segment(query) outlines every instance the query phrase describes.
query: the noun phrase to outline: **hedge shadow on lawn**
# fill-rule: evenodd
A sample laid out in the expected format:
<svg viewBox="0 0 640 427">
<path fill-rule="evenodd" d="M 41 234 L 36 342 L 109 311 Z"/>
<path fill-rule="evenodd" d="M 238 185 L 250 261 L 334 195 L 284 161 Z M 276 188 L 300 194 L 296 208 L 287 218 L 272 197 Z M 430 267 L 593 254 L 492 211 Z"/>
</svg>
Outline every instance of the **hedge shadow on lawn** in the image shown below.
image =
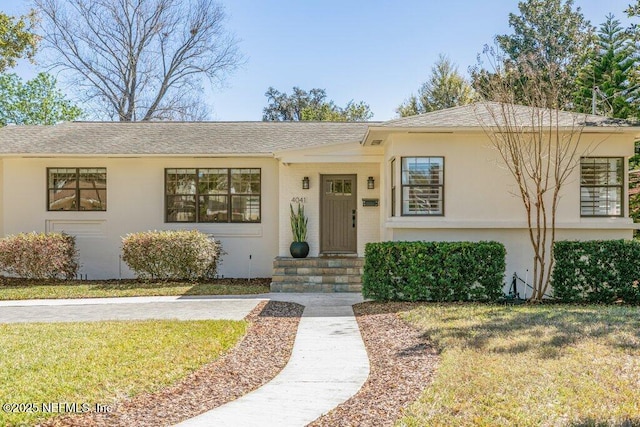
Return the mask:
<svg viewBox="0 0 640 427">
<path fill-rule="evenodd" d="M 640 317 L 637 308 L 599 306 L 594 308 L 559 305 L 520 307 L 512 309 L 498 307 L 486 314 L 492 317 L 477 322 L 472 321 L 463 326 L 450 326 L 456 323 L 446 316 L 442 316 L 441 321 L 448 323 L 448 327 L 436 329 L 427 328 L 422 337 L 431 340 L 432 335 L 438 335 L 442 341 L 456 340 L 459 346 L 501 354 L 518 354 L 533 350 L 538 350 L 542 358 L 555 358 L 561 356 L 565 350 L 585 340 L 593 338 L 604 339 L 605 344 L 614 348 L 636 350 L 640 348 Z M 508 338 L 511 336 L 518 338 L 498 346 L 493 346 L 494 339 Z M 636 310 L 635 316 L 630 316 L 628 310 Z M 444 304 L 443 307 L 453 307 L 457 304 Z M 625 324 L 629 326 L 623 331 L 620 326 Z"/>
</svg>

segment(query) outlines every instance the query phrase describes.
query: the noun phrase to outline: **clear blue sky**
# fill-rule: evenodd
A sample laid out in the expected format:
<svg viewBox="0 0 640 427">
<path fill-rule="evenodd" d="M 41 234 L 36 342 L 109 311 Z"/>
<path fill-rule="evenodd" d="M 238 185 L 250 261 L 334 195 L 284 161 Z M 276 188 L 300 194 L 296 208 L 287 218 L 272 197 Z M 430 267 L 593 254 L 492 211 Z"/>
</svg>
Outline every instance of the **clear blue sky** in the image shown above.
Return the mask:
<svg viewBox="0 0 640 427">
<path fill-rule="evenodd" d="M 396 107 L 425 81 L 439 53 L 446 53 L 458 66 L 460 71 L 466 74 L 468 67 L 475 64 L 477 55 L 486 43 L 491 43 L 496 34 L 509 33 L 508 14 L 517 11 L 518 0 L 404 0 L 398 1 L 362 0 L 222 0 L 228 15 L 227 28 L 241 40 L 240 49 L 247 59 L 246 64 L 227 79 L 224 87 L 215 89 L 207 96 L 212 120 L 261 120 L 262 110 L 266 104 L 264 93 L 270 85 L 288 93 L 294 85 L 306 89 L 317 87 L 326 89 L 329 98 L 342 106 L 351 99 L 368 102 L 374 114 L 373 120 L 386 120 L 394 117 Z M 626 25 L 628 21 L 623 11 L 633 0 L 575 0 L 575 5 L 581 7 L 583 13 L 596 27 L 610 11 Z M 28 2 L 21 0 L 0 0 L 0 10 L 10 14 L 20 14 L 28 10 Z M 15 71 L 24 78 L 30 78 L 38 68 L 22 63 Z"/>
</svg>

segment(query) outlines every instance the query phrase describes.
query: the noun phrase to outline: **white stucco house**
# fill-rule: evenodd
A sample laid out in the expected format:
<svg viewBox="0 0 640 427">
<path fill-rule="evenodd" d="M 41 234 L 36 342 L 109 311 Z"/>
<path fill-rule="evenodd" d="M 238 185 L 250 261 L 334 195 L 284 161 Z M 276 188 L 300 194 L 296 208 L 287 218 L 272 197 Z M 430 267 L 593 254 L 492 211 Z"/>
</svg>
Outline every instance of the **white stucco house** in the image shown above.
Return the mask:
<svg viewBox="0 0 640 427">
<path fill-rule="evenodd" d="M 167 229 L 198 229 L 217 238 L 226 252 L 219 273 L 227 277 L 272 277 L 276 258 L 290 256 L 289 203 L 304 203 L 309 220 L 310 259 L 329 259 L 335 255 L 362 257 L 366 243 L 384 240 L 498 240 L 507 248 L 507 277 L 516 272 L 524 278 L 532 256 L 526 230 L 524 211 L 512 179 L 493 148 L 478 117 L 489 104 L 474 104 L 386 122 L 348 123 L 306 122 L 72 122 L 49 126 L 10 126 L 0 129 L 0 236 L 32 231 L 63 231 L 77 237 L 82 271 L 90 279 L 132 277 L 131 271 L 120 261 L 121 237 L 131 232 Z M 628 215 L 627 159 L 634 154 L 634 140 L 640 137 L 640 128 L 619 125 L 597 116 L 581 116 L 585 125 L 580 143 L 593 146 L 563 191 L 557 218 L 558 239 L 608 239 L 631 238 L 635 227 Z M 573 127 L 576 115 L 560 113 L 561 124 Z"/>
</svg>

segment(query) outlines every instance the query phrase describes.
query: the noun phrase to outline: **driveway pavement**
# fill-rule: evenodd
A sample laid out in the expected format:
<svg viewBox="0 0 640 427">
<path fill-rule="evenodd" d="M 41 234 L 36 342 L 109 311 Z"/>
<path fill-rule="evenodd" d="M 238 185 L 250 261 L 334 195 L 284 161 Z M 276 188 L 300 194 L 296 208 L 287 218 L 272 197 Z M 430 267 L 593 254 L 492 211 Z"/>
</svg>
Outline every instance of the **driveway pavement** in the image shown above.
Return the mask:
<svg viewBox="0 0 640 427">
<path fill-rule="evenodd" d="M 252 296 L 252 298 L 217 298 L 207 297 L 201 298 L 191 297 L 187 298 L 179 297 L 142 297 L 51 300 L 0 301 L 0 323 L 51 322 L 65 322 L 88 321 L 164 319 L 193 320 L 221 319 L 236 320 L 242 320 L 263 298 Z"/>
</svg>

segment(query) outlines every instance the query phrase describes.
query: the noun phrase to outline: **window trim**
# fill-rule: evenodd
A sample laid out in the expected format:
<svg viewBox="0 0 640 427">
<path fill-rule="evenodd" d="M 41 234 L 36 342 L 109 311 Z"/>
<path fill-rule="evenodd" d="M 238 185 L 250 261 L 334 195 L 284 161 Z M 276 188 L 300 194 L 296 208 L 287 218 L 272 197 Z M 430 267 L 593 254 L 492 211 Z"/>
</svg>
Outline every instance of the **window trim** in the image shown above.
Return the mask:
<svg viewBox="0 0 640 427">
<path fill-rule="evenodd" d="M 102 166 L 90 167 L 65 167 L 62 166 L 58 167 L 47 167 L 46 170 L 46 212 L 107 212 L 107 206 L 102 209 L 94 209 L 86 210 L 80 209 L 80 170 L 93 169 L 104 169 L 106 185 L 104 189 L 108 201 L 108 180 L 107 167 Z M 50 192 L 57 189 L 50 187 L 49 177 L 50 171 L 56 169 L 75 169 L 76 177 L 75 195 L 76 205 L 76 209 L 65 210 L 57 209 L 50 209 L 51 203 Z"/>
<path fill-rule="evenodd" d="M 445 157 L 443 156 L 416 155 L 412 156 L 401 156 L 400 174 L 401 208 L 401 216 L 412 217 L 445 217 Z M 404 171 L 403 167 L 404 159 L 409 159 L 412 158 L 437 158 L 442 159 L 442 182 L 437 185 L 405 185 L 402 178 Z M 433 214 L 416 214 L 406 213 L 404 207 L 404 187 L 441 187 L 442 201 L 442 206 L 441 213 Z"/>
<path fill-rule="evenodd" d="M 581 218 L 620 218 L 625 217 L 625 186 L 627 178 L 626 165 L 625 157 L 621 156 L 582 156 L 580 159 L 579 195 L 579 205 L 578 207 Z M 582 188 L 620 188 L 621 192 L 620 205 L 620 214 L 615 215 L 611 214 L 604 215 L 586 214 L 582 214 Z M 611 185 L 584 185 L 582 182 L 582 163 L 583 159 L 616 159 L 621 160 L 621 171 L 622 180 L 621 184 Z"/>
<path fill-rule="evenodd" d="M 164 169 L 164 222 L 174 224 L 257 224 L 262 223 L 262 203 L 263 199 L 262 184 L 262 167 L 212 167 L 169 167 Z M 199 170 L 204 169 L 226 169 L 227 173 L 227 193 L 223 193 L 227 198 L 227 202 L 228 220 L 219 222 L 209 221 L 199 221 L 200 212 L 199 209 L 201 195 L 198 193 L 199 183 Z M 179 169 L 195 169 L 195 178 L 196 192 L 193 196 L 195 197 L 195 221 L 170 221 L 168 217 L 168 201 L 169 195 L 167 191 L 167 170 L 177 170 Z M 231 171 L 235 169 L 251 169 L 258 170 L 260 177 L 259 210 L 259 221 L 234 221 L 232 213 L 232 196 L 250 196 L 253 194 L 241 193 L 231 193 Z"/>
</svg>

